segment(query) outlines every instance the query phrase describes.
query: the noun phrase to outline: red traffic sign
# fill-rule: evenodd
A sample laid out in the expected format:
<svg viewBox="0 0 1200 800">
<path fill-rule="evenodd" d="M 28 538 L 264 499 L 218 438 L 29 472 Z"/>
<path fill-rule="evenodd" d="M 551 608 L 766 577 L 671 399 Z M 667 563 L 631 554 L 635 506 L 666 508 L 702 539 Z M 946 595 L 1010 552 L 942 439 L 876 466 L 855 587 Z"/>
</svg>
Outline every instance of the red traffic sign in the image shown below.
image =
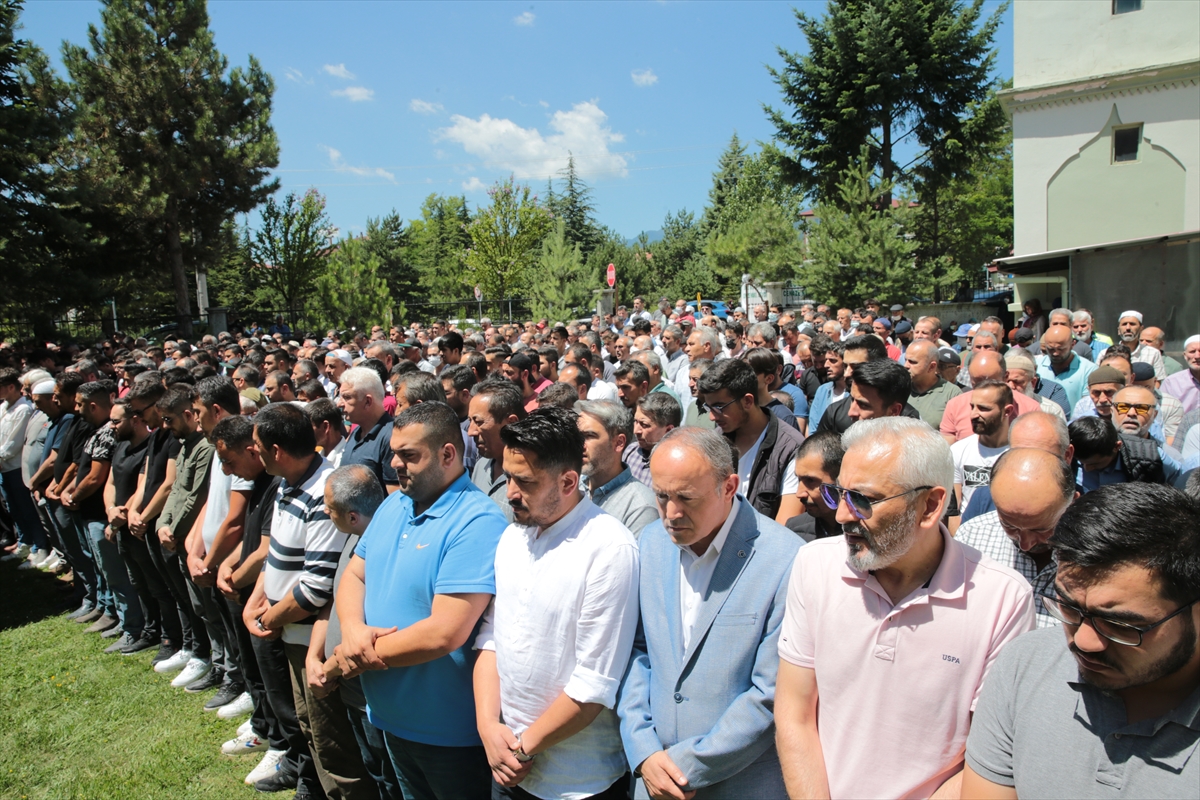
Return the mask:
<svg viewBox="0 0 1200 800">
<path fill-rule="evenodd" d="M 477 301 L 481 299 L 482 295 L 481 289 L 479 285 L 474 286 L 474 296 Z"/>
<path fill-rule="evenodd" d="M 616 277 L 615 264 L 610 263 L 607 268 L 606 277 L 607 283 L 610 288 L 615 287 Z"/>
</svg>

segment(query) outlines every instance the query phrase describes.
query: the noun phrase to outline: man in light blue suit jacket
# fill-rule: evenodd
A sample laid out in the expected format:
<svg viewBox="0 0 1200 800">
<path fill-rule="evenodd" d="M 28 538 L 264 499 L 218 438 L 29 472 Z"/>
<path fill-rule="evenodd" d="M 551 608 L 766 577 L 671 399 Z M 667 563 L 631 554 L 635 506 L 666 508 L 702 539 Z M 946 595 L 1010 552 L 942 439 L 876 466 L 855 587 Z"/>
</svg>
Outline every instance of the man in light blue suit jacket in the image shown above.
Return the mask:
<svg viewBox="0 0 1200 800">
<path fill-rule="evenodd" d="M 634 797 L 715 798 L 784 798 L 786 793 L 774 741 L 773 703 L 778 662 L 777 647 L 792 562 L 803 541 L 792 532 L 756 512 L 738 493 L 738 478 L 732 449 L 718 432 L 686 427 L 673 430 L 656 447 L 650 465 L 653 486 L 663 519 L 644 527 L 640 540 L 640 625 L 617 703 L 625 755 L 638 778 Z"/>
</svg>

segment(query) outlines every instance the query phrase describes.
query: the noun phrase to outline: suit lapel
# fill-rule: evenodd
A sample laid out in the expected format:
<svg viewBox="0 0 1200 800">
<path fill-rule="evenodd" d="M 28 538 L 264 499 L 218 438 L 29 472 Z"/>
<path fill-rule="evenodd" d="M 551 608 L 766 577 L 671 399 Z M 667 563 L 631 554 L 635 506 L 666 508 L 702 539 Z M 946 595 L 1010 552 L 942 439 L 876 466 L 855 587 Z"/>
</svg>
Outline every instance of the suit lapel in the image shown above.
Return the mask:
<svg viewBox="0 0 1200 800">
<path fill-rule="evenodd" d="M 754 509 L 744 499 L 737 503 L 737 514 L 719 558 L 700 608 L 687 652 L 683 655 L 682 666 L 686 666 L 692 658 L 737 581 L 742 571 L 754 554 L 750 544 L 758 535 Z M 676 570 L 675 585 L 678 596 L 678 570 Z"/>
<path fill-rule="evenodd" d="M 680 602 L 680 556 L 678 548 L 664 532 L 662 547 L 667 574 L 661 578 L 656 578 L 655 582 L 662 594 L 661 606 L 664 610 L 671 644 L 670 649 L 677 675 L 681 666 L 679 660 L 682 649 L 682 622 Z"/>
</svg>

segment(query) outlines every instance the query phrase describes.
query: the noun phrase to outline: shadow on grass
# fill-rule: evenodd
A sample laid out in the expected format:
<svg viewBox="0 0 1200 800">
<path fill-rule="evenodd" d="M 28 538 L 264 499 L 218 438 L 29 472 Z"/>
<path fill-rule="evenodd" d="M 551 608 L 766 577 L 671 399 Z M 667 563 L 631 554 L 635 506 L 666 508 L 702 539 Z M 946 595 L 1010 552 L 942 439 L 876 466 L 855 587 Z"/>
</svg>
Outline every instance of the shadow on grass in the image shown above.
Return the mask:
<svg viewBox="0 0 1200 800">
<path fill-rule="evenodd" d="M 60 587 L 63 583 L 52 575 L 36 569 L 20 570 L 16 562 L 0 562 L 0 632 L 33 623 L 64 613 L 72 596 Z"/>
</svg>

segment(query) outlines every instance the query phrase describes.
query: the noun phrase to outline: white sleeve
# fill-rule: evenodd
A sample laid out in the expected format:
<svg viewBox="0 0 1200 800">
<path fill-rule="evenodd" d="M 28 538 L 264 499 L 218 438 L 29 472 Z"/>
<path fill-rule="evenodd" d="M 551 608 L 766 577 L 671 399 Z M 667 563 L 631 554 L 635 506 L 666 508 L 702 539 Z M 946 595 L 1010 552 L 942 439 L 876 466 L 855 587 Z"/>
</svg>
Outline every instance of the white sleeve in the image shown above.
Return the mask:
<svg viewBox="0 0 1200 800">
<path fill-rule="evenodd" d="M 796 459 L 794 456 L 787 464 L 785 474 L 783 478 L 780 492 L 781 496 L 789 496 L 797 494 L 799 480 L 796 474 Z"/>
</svg>

